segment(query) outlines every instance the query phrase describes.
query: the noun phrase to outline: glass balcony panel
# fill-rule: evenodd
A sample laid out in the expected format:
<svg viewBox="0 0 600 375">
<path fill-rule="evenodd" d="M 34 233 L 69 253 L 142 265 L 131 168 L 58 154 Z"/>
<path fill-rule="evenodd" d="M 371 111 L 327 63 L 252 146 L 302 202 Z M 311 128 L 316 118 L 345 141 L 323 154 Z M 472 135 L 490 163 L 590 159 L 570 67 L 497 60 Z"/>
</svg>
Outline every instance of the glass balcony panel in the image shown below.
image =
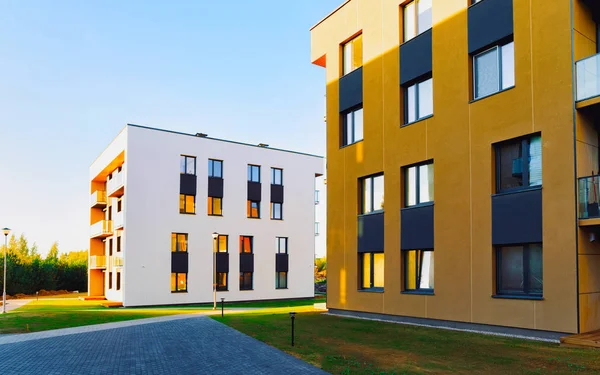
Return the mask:
<svg viewBox="0 0 600 375">
<path fill-rule="evenodd" d="M 600 179 L 599 174 L 594 176 L 584 177 L 579 179 L 579 219 L 597 218 L 600 217 L 599 207 Z"/>
<path fill-rule="evenodd" d="M 580 101 L 592 98 L 600 95 L 600 54 L 598 54 L 582 60 L 576 63 L 577 81 L 577 101 Z"/>
</svg>

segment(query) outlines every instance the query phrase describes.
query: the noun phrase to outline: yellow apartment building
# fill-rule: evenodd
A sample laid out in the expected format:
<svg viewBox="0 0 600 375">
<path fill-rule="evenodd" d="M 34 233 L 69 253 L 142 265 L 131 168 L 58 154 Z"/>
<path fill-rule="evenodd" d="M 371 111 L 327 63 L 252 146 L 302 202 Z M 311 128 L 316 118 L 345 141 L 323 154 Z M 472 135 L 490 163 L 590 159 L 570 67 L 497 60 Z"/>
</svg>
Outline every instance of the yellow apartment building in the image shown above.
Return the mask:
<svg viewBox="0 0 600 375">
<path fill-rule="evenodd" d="M 600 244 L 599 175 L 600 63 L 598 31 L 600 7 L 595 0 L 348 0 L 311 29 L 311 62 L 326 69 L 328 189 L 327 213 L 328 309 L 337 313 L 458 327 L 478 327 L 495 331 L 536 330 L 538 334 L 581 333 L 600 329 Z"/>
</svg>

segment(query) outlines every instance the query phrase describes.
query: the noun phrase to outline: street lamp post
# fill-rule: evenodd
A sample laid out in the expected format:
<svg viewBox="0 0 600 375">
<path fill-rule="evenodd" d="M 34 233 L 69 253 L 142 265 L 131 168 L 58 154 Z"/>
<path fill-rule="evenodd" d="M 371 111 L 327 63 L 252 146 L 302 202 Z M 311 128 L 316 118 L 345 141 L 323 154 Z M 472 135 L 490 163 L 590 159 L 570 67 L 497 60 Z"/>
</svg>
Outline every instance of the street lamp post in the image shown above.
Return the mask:
<svg viewBox="0 0 600 375">
<path fill-rule="evenodd" d="M 213 241 L 213 310 L 216 310 L 216 305 L 217 301 L 216 296 L 217 283 L 216 266 L 216 257 L 218 242 L 217 244 L 218 239 L 218 235 L 217 231 L 212 233 Z"/>
<path fill-rule="evenodd" d="M 4 257 L 3 278 L 3 298 L 2 313 L 5 314 L 6 312 L 6 281 L 7 259 L 7 237 L 10 232 L 10 228 L 3 228 L 2 231 L 5 236 Z"/>
</svg>

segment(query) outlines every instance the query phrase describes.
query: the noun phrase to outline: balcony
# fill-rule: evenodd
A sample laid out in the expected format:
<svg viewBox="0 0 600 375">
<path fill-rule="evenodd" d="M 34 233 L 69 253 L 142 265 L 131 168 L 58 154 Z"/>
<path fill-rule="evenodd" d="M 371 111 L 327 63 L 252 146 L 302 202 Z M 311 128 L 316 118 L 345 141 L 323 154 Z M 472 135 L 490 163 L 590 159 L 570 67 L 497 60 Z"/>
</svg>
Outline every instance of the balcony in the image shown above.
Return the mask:
<svg viewBox="0 0 600 375">
<path fill-rule="evenodd" d="M 123 265 L 123 258 L 120 256 L 111 256 L 110 259 L 110 264 L 111 268 L 118 267 L 122 267 Z"/>
<path fill-rule="evenodd" d="M 114 229 L 122 229 L 124 225 L 123 215 L 123 211 L 119 212 L 118 212 L 114 215 L 113 226 L 114 224 Z"/>
<path fill-rule="evenodd" d="M 579 201 L 579 225 L 581 226 L 600 225 L 600 207 L 599 203 L 600 185 L 600 177 L 598 174 L 593 176 L 583 177 L 578 179 Z"/>
<path fill-rule="evenodd" d="M 90 199 L 90 206 L 93 208 L 105 207 L 107 203 L 107 195 L 105 191 L 102 191 L 98 190 L 91 194 Z"/>
<path fill-rule="evenodd" d="M 93 238 L 103 238 L 108 237 L 112 235 L 112 221 L 108 220 L 102 220 L 90 226 L 90 237 Z"/>
<path fill-rule="evenodd" d="M 107 189 L 108 197 L 118 197 L 122 196 L 124 191 L 123 178 L 123 171 L 116 173 L 112 173 L 112 178 L 107 181 Z"/>
<path fill-rule="evenodd" d="M 600 103 L 600 54 L 598 54 L 579 61 L 576 64 L 577 83 L 576 106 L 579 109 L 587 107 L 595 106 Z"/>
<path fill-rule="evenodd" d="M 92 269 L 105 269 L 106 267 L 106 256 L 102 255 L 103 256 L 94 255 L 89 257 L 89 268 Z"/>
</svg>

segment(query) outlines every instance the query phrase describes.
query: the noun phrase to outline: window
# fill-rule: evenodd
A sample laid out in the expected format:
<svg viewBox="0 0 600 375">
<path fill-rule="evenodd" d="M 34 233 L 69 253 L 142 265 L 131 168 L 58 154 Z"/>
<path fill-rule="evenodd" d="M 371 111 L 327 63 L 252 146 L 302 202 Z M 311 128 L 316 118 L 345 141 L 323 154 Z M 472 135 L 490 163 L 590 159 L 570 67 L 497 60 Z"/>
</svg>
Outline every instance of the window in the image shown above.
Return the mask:
<svg viewBox="0 0 600 375">
<path fill-rule="evenodd" d="M 433 93 L 432 78 L 427 79 L 409 86 L 405 90 L 405 125 L 433 115 Z"/>
<path fill-rule="evenodd" d="M 253 253 L 253 237 L 251 236 L 240 236 L 240 253 Z"/>
<path fill-rule="evenodd" d="M 116 289 L 117 291 L 121 290 L 121 272 L 116 271 Z"/>
<path fill-rule="evenodd" d="M 363 140 L 363 111 L 362 106 L 361 108 L 353 110 L 347 112 L 342 114 L 342 146 L 346 146 Z"/>
<path fill-rule="evenodd" d="M 218 246 L 217 251 L 223 253 L 227 253 L 228 251 L 228 235 L 218 235 Z"/>
<path fill-rule="evenodd" d="M 181 155 L 180 162 L 180 173 L 183 174 L 195 175 L 196 173 L 196 158 L 194 157 L 189 156 Z"/>
<path fill-rule="evenodd" d="M 542 144 L 540 134 L 528 137 L 504 142 L 495 146 L 496 154 L 496 192 L 499 193 L 533 187 L 542 185 Z"/>
<path fill-rule="evenodd" d="M 276 289 L 287 289 L 287 272 L 276 272 Z"/>
<path fill-rule="evenodd" d="M 180 194 L 180 206 L 179 204 L 180 213 L 185 214 L 194 214 L 195 212 L 195 197 L 194 195 L 190 195 Z"/>
<path fill-rule="evenodd" d="M 223 161 L 217 160 L 209 159 L 208 164 L 208 176 L 210 177 L 223 178 Z"/>
<path fill-rule="evenodd" d="M 415 0 L 404 6 L 404 41 L 406 42 L 432 28 L 432 0 Z"/>
<path fill-rule="evenodd" d="M 113 240 L 114 239 L 110 238 L 108 240 L 108 250 L 109 256 L 112 256 L 113 254 Z"/>
<path fill-rule="evenodd" d="M 361 272 L 361 278 L 360 289 L 383 289 L 384 285 L 384 252 L 372 253 L 359 253 L 359 261 Z"/>
<path fill-rule="evenodd" d="M 108 288 L 111 289 L 113 288 L 113 281 L 112 283 L 113 279 L 113 274 L 114 273 L 110 272 L 108 274 Z"/>
<path fill-rule="evenodd" d="M 543 271 L 542 244 L 540 243 L 511 246 L 498 247 L 496 250 L 496 259 L 497 271 L 496 289 L 498 295 L 535 296 L 541 297 L 543 294 Z"/>
<path fill-rule="evenodd" d="M 362 34 L 357 36 L 351 40 L 342 45 L 342 49 L 343 61 L 343 76 L 361 67 L 363 63 Z"/>
<path fill-rule="evenodd" d="M 248 181 L 255 182 L 260 182 L 260 166 L 254 165 L 248 165 Z"/>
<path fill-rule="evenodd" d="M 320 234 L 320 228 L 319 224 L 320 224 L 319 222 L 315 222 L 315 234 L 316 236 Z"/>
<path fill-rule="evenodd" d="M 288 252 L 287 243 L 288 245 L 288 238 L 286 237 L 277 237 L 276 240 L 277 249 L 277 253 L 282 254 L 287 254 Z"/>
<path fill-rule="evenodd" d="M 282 220 L 282 204 L 280 203 L 271 203 L 271 219 L 276 220 Z"/>
<path fill-rule="evenodd" d="M 475 99 L 484 97 L 509 88 L 515 86 L 514 61 L 514 41 L 504 45 L 495 47 L 474 56 L 474 97 Z"/>
<path fill-rule="evenodd" d="M 122 198 L 120 198 L 119 200 L 118 198 L 117 205 L 117 212 L 121 212 L 122 210 Z"/>
<path fill-rule="evenodd" d="M 426 163 L 405 168 L 405 207 L 408 207 L 430 202 L 433 202 L 434 198 L 434 171 L 432 162 L 428 162 Z"/>
<path fill-rule="evenodd" d="M 321 191 L 317 190 L 315 192 L 315 204 L 321 203 L 320 202 L 320 192 Z"/>
<path fill-rule="evenodd" d="M 228 282 L 227 284 L 228 278 L 228 273 L 222 272 L 217 272 L 216 276 L 217 278 L 217 285 L 216 287 L 217 291 L 228 291 Z"/>
<path fill-rule="evenodd" d="M 252 290 L 253 284 L 253 273 L 251 272 L 240 272 L 240 290 Z"/>
<path fill-rule="evenodd" d="M 208 211 L 208 215 L 215 216 L 222 216 L 222 198 L 210 197 L 208 197 L 207 205 Z"/>
<path fill-rule="evenodd" d="M 187 292 L 187 273 L 171 273 L 171 292 Z"/>
<path fill-rule="evenodd" d="M 360 214 L 367 214 L 373 212 L 383 211 L 384 207 L 384 175 L 379 175 L 377 176 L 367 177 L 360 180 L 362 194 L 361 203 Z"/>
<path fill-rule="evenodd" d="M 122 236 L 118 236 L 117 238 L 117 242 L 116 251 L 118 253 L 122 251 Z"/>
<path fill-rule="evenodd" d="M 408 250 L 403 251 L 404 261 L 404 290 L 408 292 L 419 292 L 432 293 L 434 289 L 434 254 L 433 250 Z"/>
<path fill-rule="evenodd" d="M 260 218 L 260 203 L 261 202 L 248 200 L 247 203 L 247 217 L 250 218 Z"/>
<path fill-rule="evenodd" d="M 275 168 L 271 168 L 271 184 L 276 185 L 283 185 L 283 170 L 281 169 Z"/>
<path fill-rule="evenodd" d="M 187 247 L 188 235 L 183 233 L 172 233 L 171 238 L 171 251 L 174 252 L 187 252 Z"/>
</svg>

